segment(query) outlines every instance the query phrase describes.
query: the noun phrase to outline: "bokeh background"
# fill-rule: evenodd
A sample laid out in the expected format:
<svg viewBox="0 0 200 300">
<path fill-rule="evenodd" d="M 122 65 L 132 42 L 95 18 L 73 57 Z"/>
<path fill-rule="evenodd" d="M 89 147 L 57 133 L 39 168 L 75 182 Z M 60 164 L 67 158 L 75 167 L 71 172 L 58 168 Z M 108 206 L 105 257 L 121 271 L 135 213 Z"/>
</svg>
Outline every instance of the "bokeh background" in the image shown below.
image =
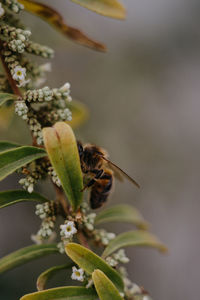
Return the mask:
<svg viewBox="0 0 200 300">
<path fill-rule="evenodd" d="M 68 24 L 82 29 L 90 36 L 105 43 L 109 48 L 106 54 L 99 53 L 75 44 L 62 36 L 36 17 L 23 13 L 23 19 L 32 30 L 34 39 L 55 49 L 56 55 L 52 62 L 53 72 L 49 75 L 47 83 L 53 87 L 62 86 L 67 80 L 71 83 L 73 96 L 87 104 L 90 110 L 90 120 L 77 132 L 77 136 L 86 142 L 93 142 L 106 148 L 113 160 L 140 182 L 142 188 L 138 191 L 127 182 L 117 184 L 109 204 L 125 202 L 134 204 L 151 224 L 151 228 L 169 248 L 169 255 L 162 255 L 155 250 L 130 248 L 126 250 L 132 261 L 128 266 L 130 276 L 134 282 L 144 286 L 151 294 L 154 300 L 199 299 L 199 264 L 200 242 L 199 233 L 200 223 L 199 219 L 200 203 L 199 199 L 200 147 L 199 131 L 200 125 L 199 113 L 200 109 L 200 4 L 198 0 L 183 1 L 179 0 L 144 0 L 124 1 L 127 11 L 127 21 L 117 21 L 100 16 L 65 0 L 43 2 L 50 3 L 61 12 Z M 38 230 L 40 222 L 34 214 L 34 204 L 20 204 L 0 210 L 0 257 L 17 249 L 31 244 L 30 235 Z M 0 300 L 13 300 L 28 292 L 34 291 L 36 278 L 47 267 L 57 262 L 63 262 L 67 258 L 51 256 L 28 264 L 7 273 L 0 278 Z M 7 130 L 1 130 L 1 138 L 23 143 L 29 143 L 30 139 L 25 123 L 15 117 Z M 0 189 L 19 188 L 17 176 L 13 175 L 1 182 Z M 119 232 L 129 229 L 128 225 L 119 226 L 111 225 L 108 230 Z M 45 188 L 39 184 L 38 189 L 48 195 L 53 196 L 48 184 Z M 69 276 L 65 272 L 60 280 L 64 285 Z M 55 285 L 60 281 L 56 278 Z"/>
</svg>

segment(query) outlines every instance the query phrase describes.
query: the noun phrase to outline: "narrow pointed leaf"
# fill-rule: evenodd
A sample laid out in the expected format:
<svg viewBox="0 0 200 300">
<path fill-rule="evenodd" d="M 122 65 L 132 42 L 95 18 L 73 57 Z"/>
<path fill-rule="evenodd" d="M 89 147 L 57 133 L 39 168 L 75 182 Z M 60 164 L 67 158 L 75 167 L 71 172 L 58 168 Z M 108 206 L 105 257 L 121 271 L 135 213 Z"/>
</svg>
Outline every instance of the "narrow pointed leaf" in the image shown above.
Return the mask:
<svg viewBox="0 0 200 300">
<path fill-rule="evenodd" d="M 126 14 L 124 6 L 119 2 L 116 0 L 71 0 L 74 2 L 82 6 L 95 12 L 103 15 L 108 17 L 120 19 L 124 19 Z"/>
<path fill-rule="evenodd" d="M 143 217 L 142 216 L 138 210 L 134 207 L 129 205 L 116 205 L 109 208 L 105 209 L 98 214 L 95 219 L 95 224 L 100 224 L 110 222 L 123 222 L 132 223 L 138 227 L 138 228 L 145 229 L 148 227 L 148 223 L 144 221 Z"/>
<path fill-rule="evenodd" d="M 106 49 L 104 45 L 91 39 L 84 34 L 84 33 L 77 29 L 67 25 L 64 21 L 63 17 L 54 9 L 44 4 L 35 1 L 27 0 L 19 0 L 20 3 L 23 4 L 26 10 L 42 18 L 56 29 L 69 38 L 76 42 L 80 44 L 94 49 L 100 51 L 105 51 Z"/>
<path fill-rule="evenodd" d="M 65 264 L 52 267 L 48 269 L 42 273 L 40 275 L 37 280 L 37 287 L 38 291 L 40 291 L 44 290 L 46 285 L 47 281 L 51 278 L 61 270 L 66 269 L 68 269 L 72 267 L 72 264 L 70 263 L 71 264 L 67 263 L 69 264 Z"/>
<path fill-rule="evenodd" d="M 16 100 L 17 98 L 17 96 L 13 94 L 5 93 L 0 93 L 0 106 L 4 104 L 6 101 L 11 100 Z"/>
<path fill-rule="evenodd" d="M 93 273 L 95 269 L 98 269 L 105 273 L 108 278 L 112 281 L 117 288 L 121 291 L 123 290 L 123 282 L 118 272 L 116 271 L 108 265 L 105 261 L 90 250 L 78 244 L 74 243 L 68 243 L 65 248 L 65 250 L 68 256 L 78 265 L 88 273 L 91 274 Z"/>
<path fill-rule="evenodd" d="M 52 127 L 44 128 L 43 131 L 44 143 L 50 160 L 61 182 L 68 199 L 74 210 L 78 208 L 82 200 L 83 193 L 81 191 L 83 187 L 83 181 L 79 155 L 76 140 L 73 132 L 70 126 L 64 122 L 58 122 Z"/>
<path fill-rule="evenodd" d="M 129 246 L 143 246 L 152 247 L 157 249 L 162 252 L 166 252 L 168 250 L 167 249 L 155 236 L 150 233 L 146 231 L 140 230 L 133 230 L 135 231 L 131 231 L 123 233 L 119 235 L 115 238 L 109 242 L 108 246 L 105 249 L 102 255 L 104 258 L 121 248 Z"/>
<path fill-rule="evenodd" d="M 57 253 L 59 253 L 57 246 L 54 244 L 45 244 L 41 245 L 34 245 L 23 248 L 12 253 L 0 259 L 0 273 L 7 271 L 16 267 L 24 264 L 37 258 L 39 258 L 46 255 Z"/>
<path fill-rule="evenodd" d="M 0 192 L 0 208 L 1 208 L 15 204 L 21 202 L 41 202 L 43 203 L 49 201 L 48 199 L 43 196 L 39 194 L 34 192 L 30 193 L 24 190 L 8 190 L 10 191 L 6 191 Z"/>
<path fill-rule="evenodd" d="M 1 152 L 12 149 L 23 146 L 15 143 L 14 143 L 6 141 L 1 141 L 0 144 L 0 152 Z"/>
<path fill-rule="evenodd" d="M 110 279 L 100 270 L 95 270 L 92 274 L 92 278 L 94 282 L 95 287 L 100 300 L 112 300 L 110 299 L 117 300 L 123 300 L 118 291 Z"/>
<path fill-rule="evenodd" d="M 45 150 L 40 148 L 29 146 L 24 146 L 17 148 L 6 151 L 0 153 L 0 180 L 1 180 L 15 171 L 19 168 L 39 158 L 46 156 L 46 154 Z"/>
<path fill-rule="evenodd" d="M 96 292 L 92 289 L 88 289 L 84 287 L 76 286 L 71 286 L 67 287 L 62 287 L 54 288 L 29 294 L 26 295 L 20 298 L 20 300 L 97 300 L 97 296 Z"/>
<path fill-rule="evenodd" d="M 67 125 L 68 124 L 74 129 L 78 127 L 84 123 L 88 118 L 89 113 L 87 107 L 82 103 L 73 99 L 73 101 L 72 102 L 68 102 L 67 105 L 70 110 L 72 113 L 72 120 L 70 121 L 66 121 Z"/>
</svg>

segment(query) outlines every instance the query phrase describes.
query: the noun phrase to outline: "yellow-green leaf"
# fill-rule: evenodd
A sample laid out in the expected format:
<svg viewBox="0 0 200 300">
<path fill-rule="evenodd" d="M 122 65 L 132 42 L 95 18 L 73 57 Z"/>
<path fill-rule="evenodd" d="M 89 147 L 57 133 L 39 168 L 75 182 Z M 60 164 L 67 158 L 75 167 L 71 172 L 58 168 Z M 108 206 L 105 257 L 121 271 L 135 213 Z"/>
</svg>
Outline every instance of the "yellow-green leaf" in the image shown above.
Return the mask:
<svg viewBox="0 0 200 300">
<path fill-rule="evenodd" d="M 39 148 L 30 146 L 24 146 L 16 148 L 6 151 L 0 153 L 0 180 L 2 180 L 7 176 L 15 171 L 19 168 L 31 162 L 32 161 L 45 156 L 47 155 L 44 149 Z"/>
<path fill-rule="evenodd" d="M 72 130 L 70 126 L 64 122 L 58 122 L 52 127 L 44 128 L 43 131 L 44 143 L 50 160 L 61 182 L 63 188 L 66 194 L 68 199 L 74 210 L 75 210 L 80 206 L 82 199 L 83 194 L 81 191 L 83 188 L 83 181 L 79 155 L 77 145 L 76 139 Z"/>
<path fill-rule="evenodd" d="M 38 276 L 37 283 L 36 283 L 38 291 L 40 291 L 44 290 L 46 285 L 47 281 L 51 278 L 61 270 L 66 269 L 68 269 L 72 267 L 72 264 L 70 263 L 71 264 L 67 263 L 69 264 L 65 264 L 52 267 L 46 270 Z"/>
<path fill-rule="evenodd" d="M 67 125 L 68 124 L 74 129 L 78 127 L 84 123 L 88 118 L 89 114 L 87 107 L 81 102 L 77 101 L 73 99 L 73 101 L 67 103 L 67 107 L 69 108 L 72 113 L 72 120 L 70 121 L 66 121 Z"/>
<path fill-rule="evenodd" d="M 20 300 L 97 300 L 97 295 L 94 289 L 77 286 L 70 286 L 68 287 L 62 287 L 54 288 L 29 294 L 26 295 L 20 298 Z"/>
<path fill-rule="evenodd" d="M 97 292 L 100 299 L 101 300 L 112 300 L 110 299 L 117 300 L 123 300 L 118 291 L 112 282 L 102 271 L 97 269 L 92 274 L 92 278 Z"/>
<path fill-rule="evenodd" d="M 54 244 L 44 244 L 42 245 L 34 245 L 23 248 L 12 253 L 0 259 L 0 273 L 7 271 L 16 267 L 24 264 L 30 261 L 43 256 L 56 253 L 59 253 L 57 246 Z"/>
<path fill-rule="evenodd" d="M 124 19 L 126 14 L 125 8 L 124 7 L 121 3 L 116 0 L 71 0 L 74 2 L 82 6 L 95 12 L 103 15 L 109 17 L 120 19 Z"/>
<path fill-rule="evenodd" d="M 140 230 L 133 230 L 135 231 L 131 231 L 123 233 L 119 235 L 115 238 L 109 242 L 108 246 L 105 249 L 102 255 L 104 258 L 108 256 L 120 248 L 126 247 L 129 246 L 144 246 L 156 248 L 160 251 L 162 252 L 166 252 L 168 250 L 167 249 L 155 236 L 150 233 L 146 231 Z"/>
<path fill-rule="evenodd" d="M 116 271 L 108 265 L 105 261 L 90 250 L 78 244 L 74 243 L 68 243 L 65 248 L 65 250 L 68 256 L 78 265 L 88 273 L 91 274 L 93 273 L 95 269 L 98 269 L 105 273 L 106 275 L 114 284 L 120 291 L 123 291 L 123 282 L 118 272 Z"/>
<path fill-rule="evenodd" d="M 63 34 L 74 41 L 80 44 L 94 49 L 100 51 L 105 51 L 106 47 L 102 44 L 86 36 L 84 33 L 77 29 L 67 25 L 64 21 L 63 17 L 56 10 L 52 8 L 47 5 L 34 1 L 28 0 L 19 0 L 20 3 L 23 4 L 26 10 L 40 17 L 54 27 Z"/>
<path fill-rule="evenodd" d="M 149 226 L 148 225 L 147 221 L 146 223 L 139 211 L 134 207 L 129 205 L 125 205 L 121 204 L 122 205 L 116 205 L 103 210 L 96 216 L 95 220 L 95 224 L 100 224 L 110 222 L 123 222 L 132 223 L 138 227 L 138 228 L 145 229 Z"/>
<path fill-rule="evenodd" d="M 6 191 L 0 192 L 0 208 L 6 207 L 20 202 L 36 202 L 41 202 L 43 203 L 49 201 L 48 199 L 43 196 L 39 194 L 34 192 L 30 193 L 24 190 L 8 190 L 10 191 Z"/>
<path fill-rule="evenodd" d="M 5 93 L 0 93 L 0 106 L 4 104 L 6 101 L 11 100 L 16 100 L 17 98 L 17 96 L 13 94 Z"/>
</svg>

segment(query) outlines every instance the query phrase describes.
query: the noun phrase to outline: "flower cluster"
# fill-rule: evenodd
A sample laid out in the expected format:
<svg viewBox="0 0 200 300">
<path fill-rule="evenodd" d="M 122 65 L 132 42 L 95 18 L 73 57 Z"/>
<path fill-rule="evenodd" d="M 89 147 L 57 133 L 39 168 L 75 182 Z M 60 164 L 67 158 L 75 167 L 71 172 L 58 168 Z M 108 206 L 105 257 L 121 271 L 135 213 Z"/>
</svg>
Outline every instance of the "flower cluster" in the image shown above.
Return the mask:
<svg viewBox="0 0 200 300">
<path fill-rule="evenodd" d="M 25 7 L 16 0 L 2 0 L 2 3 L 10 10 L 15 13 L 18 13 Z"/>
<path fill-rule="evenodd" d="M 49 240 L 49 238 L 53 238 L 55 234 L 54 235 L 55 220 L 56 222 L 55 209 L 54 203 L 53 201 L 51 202 L 46 202 L 42 204 L 37 204 L 35 213 L 42 221 L 40 228 L 36 235 L 32 235 L 32 240 L 33 240 L 37 243 L 41 243 L 45 240 Z"/>
<path fill-rule="evenodd" d="M 52 89 L 47 86 L 39 88 L 45 79 L 45 73 L 51 70 L 51 65 L 48 63 L 40 66 L 29 58 L 25 53 L 29 53 L 40 56 L 48 59 L 53 57 L 54 51 L 47 46 L 41 45 L 30 40 L 31 36 L 31 31 L 26 29 L 19 21 L 13 13 L 18 13 L 24 7 L 16 0 L 3 0 L 0 4 L 0 17 L 2 16 L 0 24 L 0 37 L 2 41 L 1 50 L 2 58 L 7 66 L 13 79 L 18 87 L 23 88 L 24 94 L 16 101 L 15 108 L 16 114 L 26 121 L 31 131 L 36 143 L 40 146 L 43 142 L 42 131 L 42 127 L 50 126 L 59 121 L 72 121 L 72 114 L 68 106 L 68 102 L 72 100 L 70 93 L 70 85 L 68 82 L 59 88 L 54 88 Z M 26 181 L 22 180 L 21 183 L 31 191 L 35 178 L 29 177 Z M 10 92 L 10 86 L 6 81 L 2 82 L 2 89 L 6 92 Z"/>
<path fill-rule="evenodd" d="M 83 225 L 88 229 L 86 230 L 93 231 L 94 229 L 94 224 L 96 216 L 96 213 L 89 213 L 91 214 L 84 215 L 83 218 Z"/>
<path fill-rule="evenodd" d="M 50 164 L 50 162 L 44 159 L 39 159 L 34 162 L 19 170 L 18 169 L 18 173 L 24 174 L 27 176 L 24 178 L 22 178 L 19 180 L 19 184 L 21 184 L 25 190 L 26 190 L 30 193 L 32 193 L 34 189 L 34 185 L 38 182 L 37 181 L 41 179 L 46 178 L 48 169 Z M 17 102 L 17 104 L 15 107 L 15 109 L 20 116 L 24 119 L 26 119 L 26 106 L 24 106 L 23 101 L 21 106 L 21 102 Z"/>
<path fill-rule="evenodd" d="M 52 218 L 46 218 L 41 224 L 41 226 L 37 234 L 37 235 L 42 237 L 43 238 L 48 238 L 52 235 L 55 225 L 55 217 L 50 217 Z"/>
<path fill-rule="evenodd" d="M 28 108 L 25 102 L 26 101 L 16 101 L 15 104 L 15 113 L 19 116 L 24 120 L 27 120 L 28 116 L 27 117 L 28 109 Z"/>
<path fill-rule="evenodd" d="M 129 262 L 129 258 L 126 256 L 125 251 L 124 249 L 120 249 L 117 253 L 112 254 L 112 256 L 108 256 L 106 259 L 107 262 L 110 266 L 115 267 L 119 264 L 117 263 L 127 263 Z"/>
<path fill-rule="evenodd" d="M 53 182 L 59 187 L 61 186 L 61 184 L 60 180 L 55 171 L 53 167 L 51 166 L 49 166 L 48 171 L 49 176 L 50 175 Z"/>
<path fill-rule="evenodd" d="M 52 205 L 51 207 L 50 202 L 46 202 L 43 204 L 38 204 L 36 205 L 36 209 L 35 214 L 41 218 L 39 219 L 44 219 L 48 217 L 51 213 L 52 209 L 51 210 Z"/>
<path fill-rule="evenodd" d="M 99 230 L 95 230 L 94 235 L 95 241 L 102 244 L 103 246 L 107 246 L 111 240 L 115 238 L 116 236 L 116 234 L 115 233 L 107 232 L 106 230 L 102 229 L 97 229 Z"/>
<path fill-rule="evenodd" d="M 31 90 L 27 90 L 24 95 L 22 100 L 28 108 L 28 112 L 26 114 L 26 120 L 33 135 L 36 138 L 37 144 L 41 145 L 43 143 L 42 132 L 42 128 L 46 126 L 52 125 L 58 121 L 72 121 L 72 116 L 71 112 L 67 107 L 67 102 L 71 101 L 70 90 L 70 84 L 66 82 L 61 88 L 55 89 L 51 89 L 47 86 L 43 88 L 39 89 Z"/>
<path fill-rule="evenodd" d="M 119 271 L 123 279 L 125 288 L 124 289 L 125 294 L 128 299 L 133 300 L 152 300 L 148 294 L 143 288 L 138 286 L 137 284 L 132 282 L 128 277 L 128 274 L 126 268 L 120 266 Z"/>
</svg>

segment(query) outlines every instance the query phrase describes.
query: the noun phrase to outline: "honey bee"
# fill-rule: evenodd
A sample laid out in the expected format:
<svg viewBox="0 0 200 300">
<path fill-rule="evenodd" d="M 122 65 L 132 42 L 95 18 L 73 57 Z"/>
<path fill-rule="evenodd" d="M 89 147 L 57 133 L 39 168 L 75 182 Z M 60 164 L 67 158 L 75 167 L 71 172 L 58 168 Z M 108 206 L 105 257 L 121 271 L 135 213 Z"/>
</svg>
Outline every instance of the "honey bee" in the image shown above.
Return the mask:
<svg viewBox="0 0 200 300">
<path fill-rule="evenodd" d="M 134 184 L 135 186 L 140 187 L 138 183 L 121 169 L 116 165 L 108 159 L 108 153 L 104 149 L 91 144 L 87 144 L 83 146 L 83 144 L 78 140 L 77 143 L 80 159 L 82 172 L 89 175 L 89 177 L 93 177 L 89 181 L 84 187 L 82 191 L 83 191 L 87 188 L 91 187 L 90 200 L 90 205 L 92 209 L 96 209 L 102 206 L 106 201 L 111 191 L 113 184 L 114 176 L 118 179 L 122 181 L 124 176 Z"/>
</svg>

